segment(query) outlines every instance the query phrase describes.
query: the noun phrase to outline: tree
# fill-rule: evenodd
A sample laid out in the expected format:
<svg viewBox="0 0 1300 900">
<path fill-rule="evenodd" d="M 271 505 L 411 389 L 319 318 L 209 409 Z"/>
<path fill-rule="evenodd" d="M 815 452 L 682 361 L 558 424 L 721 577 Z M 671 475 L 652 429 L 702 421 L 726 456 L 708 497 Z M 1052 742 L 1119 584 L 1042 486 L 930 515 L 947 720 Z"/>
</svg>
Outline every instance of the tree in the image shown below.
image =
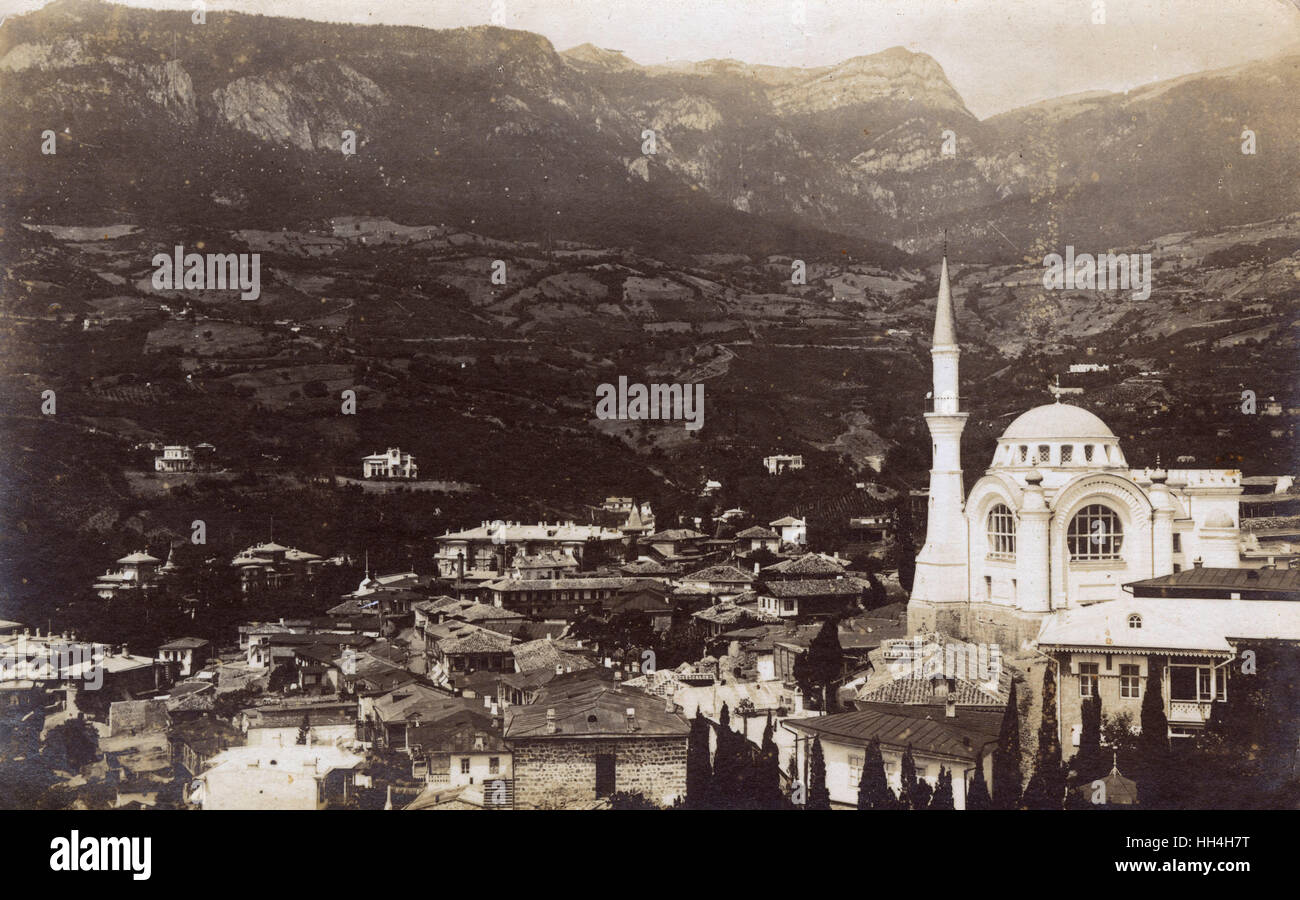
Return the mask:
<svg viewBox="0 0 1300 900">
<path fill-rule="evenodd" d="M 746 763 L 744 752 L 746 741 L 730 728 L 730 710 L 725 702 L 719 713 L 719 726 L 716 730 L 716 748 L 714 753 L 711 808 L 734 809 L 744 808 L 750 800 L 744 782 Z"/>
<path fill-rule="evenodd" d="M 1110 763 L 1101 750 L 1101 721 L 1102 717 L 1100 696 L 1095 695 L 1084 699 L 1081 704 L 1081 726 L 1079 748 L 1071 763 L 1071 767 L 1076 774 L 1076 783 L 1088 783 L 1109 773 Z"/>
<path fill-rule="evenodd" d="M 780 770 L 779 749 L 775 742 L 773 721 L 769 712 L 759 752 L 754 764 L 750 788 L 754 798 L 754 805 L 760 809 L 780 809 L 784 807 L 780 786 Z"/>
<path fill-rule="evenodd" d="M 986 810 L 991 808 L 992 804 L 984 774 L 983 754 L 982 750 L 977 756 L 975 770 L 970 787 L 967 793 L 965 805 L 966 810 Z"/>
<path fill-rule="evenodd" d="M 310 737 L 311 729 L 309 718 L 309 714 L 305 714 L 298 730 L 296 741 L 296 745 L 306 745 Z"/>
<path fill-rule="evenodd" d="M 698 708 L 696 714 L 692 721 L 690 734 L 688 740 L 686 782 L 686 806 L 691 809 L 707 809 L 712 801 L 709 795 L 712 778 L 712 768 L 710 758 L 709 723 Z"/>
<path fill-rule="evenodd" d="M 867 810 L 894 809 L 897 805 L 897 799 L 888 785 L 884 767 L 883 757 L 878 739 L 873 738 L 866 748 L 859 784 L 858 799 L 858 809 Z"/>
<path fill-rule="evenodd" d="M 891 550 L 892 561 L 898 572 L 899 582 L 904 592 L 910 595 L 914 580 L 916 551 L 909 497 L 905 492 L 894 511 L 894 525 L 895 535 Z"/>
<path fill-rule="evenodd" d="M 917 802 L 919 795 L 919 783 L 911 744 L 909 743 L 902 757 L 900 769 L 900 785 L 899 802 L 902 809 L 918 809 Z"/>
<path fill-rule="evenodd" d="M 1056 689 L 1055 666 L 1050 661 L 1044 670 L 1042 692 L 1042 709 L 1034 767 L 1034 771 L 1026 788 L 1023 803 L 1028 809 L 1061 809 L 1064 801 L 1065 780 L 1056 709 Z"/>
<path fill-rule="evenodd" d="M 1016 683 L 1012 681 L 1007 704 L 1005 709 L 993 762 L 993 783 L 992 806 L 996 809 L 1006 810 L 1018 808 L 1022 786 L 1021 753 L 1019 731 L 1020 727 Z"/>
<path fill-rule="evenodd" d="M 817 810 L 827 810 L 831 809 L 829 794 L 826 783 L 826 765 L 822 747 L 819 737 L 815 737 L 811 748 L 807 808 Z"/>
<path fill-rule="evenodd" d="M 952 772 L 941 766 L 938 781 L 927 808 L 931 810 L 954 810 L 954 799 L 952 779 Z"/>
<path fill-rule="evenodd" d="M 1148 663 L 1148 671 L 1140 712 L 1140 732 L 1138 738 L 1138 770 L 1136 774 L 1140 803 L 1145 807 L 1159 808 L 1165 805 L 1173 794 L 1172 786 L 1165 782 L 1175 776 L 1170 764 L 1168 725 L 1162 693 L 1163 661 L 1156 657 L 1150 657 Z"/>
<path fill-rule="evenodd" d="M 796 658 L 794 665 L 794 676 L 805 696 L 820 697 L 822 710 L 829 710 L 833 699 L 833 687 L 837 685 L 843 669 L 843 654 L 838 635 L 838 622 L 834 619 L 828 619 L 811 642 L 807 650 Z"/>
</svg>

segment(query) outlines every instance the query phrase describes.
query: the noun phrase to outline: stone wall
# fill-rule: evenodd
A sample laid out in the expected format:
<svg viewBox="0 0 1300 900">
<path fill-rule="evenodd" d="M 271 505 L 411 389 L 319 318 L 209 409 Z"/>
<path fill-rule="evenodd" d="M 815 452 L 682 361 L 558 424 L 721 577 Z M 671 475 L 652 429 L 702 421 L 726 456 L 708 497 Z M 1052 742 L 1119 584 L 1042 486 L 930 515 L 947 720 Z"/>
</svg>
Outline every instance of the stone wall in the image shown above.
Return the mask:
<svg viewBox="0 0 1300 900">
<path fill-rule="evenodd" d="M 666 806 L 686 792 L 687 736 L 678 737 L 576 738 L 569 737 L 539 738 L 512 741 L 516 807 L 549 807 L 596 799 L 596 757 L 611 753 L 615 758 L 614 791 L 641 793 L 653 802 Z"/>
</svg>

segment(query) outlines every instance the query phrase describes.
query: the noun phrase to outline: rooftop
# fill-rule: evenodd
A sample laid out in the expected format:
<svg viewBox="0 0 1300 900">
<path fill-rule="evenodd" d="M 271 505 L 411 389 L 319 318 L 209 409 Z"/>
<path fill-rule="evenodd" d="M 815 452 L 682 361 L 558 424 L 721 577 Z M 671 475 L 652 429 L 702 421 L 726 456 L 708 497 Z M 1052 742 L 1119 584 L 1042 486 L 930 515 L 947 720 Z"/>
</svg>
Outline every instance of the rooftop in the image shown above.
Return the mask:
<svg viewBox="0 0 1300 900">
<path fill-rule="evenodd" d="M 569 687 L 545 687 L 532 705 L 513 707 L 509 710 L 505 733 L 506 740 L 526 738 L 551 738 L 555 739 L 629 737 L 684 737 L 691 731 L 688 722 L 678 714 L 667 712 L 663 701 L 636 690 L 611 683 L 586 681 Z"/>
</svg>

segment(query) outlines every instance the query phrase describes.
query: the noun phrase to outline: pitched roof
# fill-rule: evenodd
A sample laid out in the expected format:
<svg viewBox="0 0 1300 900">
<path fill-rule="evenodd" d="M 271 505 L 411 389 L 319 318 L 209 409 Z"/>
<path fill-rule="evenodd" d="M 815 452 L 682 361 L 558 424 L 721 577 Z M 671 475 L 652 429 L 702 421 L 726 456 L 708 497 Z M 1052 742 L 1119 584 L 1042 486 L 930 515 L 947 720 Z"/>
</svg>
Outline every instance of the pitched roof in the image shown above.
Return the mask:
<svg viewBox="0 0 1300 900">
<path fill-rule="evenodd" d="M 1003 712 L 957 708 L 953 717 L 947 717 L 944 707 L 877 703 L 871 703 L 856 711 L 827 716 L 786 720 L 785 727 L 839 742 L 863 746 L 874 739 L 893 749 L 912 747 L 915 753 L 934 754 L 974 761 L 981 749 L 996 744 Z"/>
<path fill-rule="evenodd" d="M 1057 611 L 1044 621 L 1037 640 L 1040 647 L 1097 649 L 1106 652 L 1122 648 L 1206 653 L 1215 656 L 1230 655 L 1235 652 L 1227 639 L 1282 640 L 1300 640 L 1300 603 L 1276 600 L 1198 598 L 1173 601 L 1161 598 L 1123 598 L 1096 604 Z M 1140 615 L 1140 628 L 1129 627 L 1129 617 Z"/>
<path fill-rule="evenodd" d="M 439 642 L 438 649 L 441 653 L 448 654 L 508 652 L 516 640 L 509 635 L 487 629 L 477 628 L 457 637 Z"/>
<path fill-rule="evenodd" d="M 786 516 L 769 523 L 771 527 L 786 527 L 803 526 L 807 522 L 803 519 L 791 516 Z"/>
<path fill-rule="evenodd" d="M 754 576 L 732 565 L 714 565 L 682 577 L 682 582 L 737 583 L 748 584 L 754 580 Z"/>
<path fill-rule="evenodd" d="M 663 701 L 641 692 L 612 683 L 585 681 L 569 687 L 545 687 L 532 705 L 511 707 L 505 733 L 506 740 L 632 737 L 685 737 L 691 728 L 679 714 L 667 712 Z M 555 733 L 548 733 L 548 720 L 555 725 Z M 629 708 L 635 712 L 631 717 L 626 714 Z M 548 711 L 554 716 L 548 719 Z"/>
<path fill-rule="evenodd" d="M 1300 600 L 1300 568 L 1276 569 L 1267 568 L 1258 569 L 1191 567 L 1175 573 L 1130 583 L 1127 587 L 1131 587 L 1135 596 L 1152 596 L 1157 591 L 1164 596 L 1176 596 L 1179 590 L 1215 591 L 1244 593 L 1257 592 L 1274 592 L 1295 593 Z"/>
<path fill-rule="evenodd" d="M 183 637 L 168 642 L 160 646 L 158 650 L 174 650 L 197 649 L 210 644 L 208 640 L 195 637 Z"/>
<path fill-rule="evenodd" d="M 846 597 L 860 595 L 863 590 L 862 584 L 854 578 L 831 579 L 803 579 L 767 582 L 758 592 L 778 599 L 801 597 L 842 596 Z"/>
<path fill-rule="evenodd" d="M 763 570 L 764 573 L 773 573 L 783 575 L 803 575 L 822 576 L 842 574 L 846 571 L 844 565 L 831 558 L 819 553 L 808 553 L 793 559 L 789 559 L 772 565 Z"/>
<path fill-rule="evenodd" d="M 516 666 L 519 672 L 526 672 L 546 668 L 553 670 L 557 665 L 574 670 L 590 668 L 596 664 L 585 657 L 564 651 L 555 641 L 548 637 L 518 644 L 512 648 Z"/>
<path fill-rule="evenodd" d="M 661 532 L 657 532 L 651 535 L 646 539 L 651 543 L 669 541 L 674 541 L 700 539 L 707 537 L 703 533 L 690 529 L 668 529 Z"/>
<path fill-rule="evenodd" d="M 780 535 L 769 528 L 758 526 L 752 526 L 737 533 L 735 537 L 739 539 L 779 539 Z"/>
</svg>

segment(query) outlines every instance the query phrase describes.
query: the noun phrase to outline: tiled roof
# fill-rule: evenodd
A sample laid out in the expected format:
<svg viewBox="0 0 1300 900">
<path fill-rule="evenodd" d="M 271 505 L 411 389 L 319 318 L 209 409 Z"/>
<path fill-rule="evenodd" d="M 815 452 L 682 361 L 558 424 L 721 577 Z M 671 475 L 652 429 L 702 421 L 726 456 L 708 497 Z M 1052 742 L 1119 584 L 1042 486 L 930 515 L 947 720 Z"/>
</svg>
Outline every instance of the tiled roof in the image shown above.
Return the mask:
<svg viewBox="0 0 1300 900">
<path fill-rule="evenodd" d="M 511 636 L 485 629 L 474 629 L 457 638 L 441 641 L 438 646 L 440 652 L 446 654 L 507 652 L 515 642 Z"/>
<path fill-rule="evenodd" d="M 428 686 L 419 684 L 408 684 L 373 699 L 373 707 L 376 715 L 382 722 L 407 721 L 414 715 L 418 715 L 422 722 L 429 723 L 465 710 L 482 710 L 482 701 L 455 696 Z"/>
<path fill-rule="evenodd" d="M 783 575 L 836 575 L 845 573 L 844 565 L 825 555 L 817 553 L 808 553 L 798 557 L 775 564 L 762 571 Z"/>
<path fill-rule="evenodd" d="M 773 527 L 787 527 L 802 526 L 806 524 L 805 520 L 791 516 L 785 516 L 768 524 Z"/>
<path fill-rule="evenodd" d="M 768 528 L 759 526 L 753 526 L 737 533 L 735 537 L 741 539 L 779 539 L 780 535 Z"/>
<path fill-rule="evenodd" d="M 593 577 L 589 578 L 556 578 L 552 579 L 542 578 L 533 579 L 527 578 L 499 578 L 485 584 L 486 589 L 497 591 L 562 591 L 566 590 L 619 589 L 635 583 L 635 579 L 623 577 Z"/>
<path fill-rule="evenodd" d="M 707 536 L 699 532 L 689 529 L 669 529 L 664 531 L 655 533 L 645 539 L 651 543 L 701 539 Z"/>
<path fill-rule="evenodd" d="M 754 576 L 732 565 L 714 565 L 682 577 L 683 582 L 727 583 L 739 583 L 748 584 L 754 580 Z"/>
<path fill-rule="evenodd" d="M 594 667 L 595 663 L 585 657 L 566 652 L 559 647 L 556 642 L 547 638 L 514 645 L 513 651 L 516 667 L 522 673 L 544 668 L 554 669 L 557 665 L 576 670 Z"/>
<path fill-rule="evenodd" d="M 1294 592 L 1300 595 L 1300 568 L 1276 569 L 1251 569 L 1191 567 L 1178 572 L 1131 583 L 1134 593 L 1139 596 L 1148 591 L 1163 589 L 1217 590 L 1242 593 L 1261 591 L 1270 592 Z"/>
<path fill-rule="evenodd" d="M 544 688 L 533 705 L 511 707 L 505 733 L 506 740 L 533 739 L 611 738 L 685 736 L 690 732 L 690 725 L 679 714 L 667 712 L 663 701 L 637 690 L 605 682 L 583 682 L 568 688 Z M 554 733 L 548 733 L 548 710 L 553 712 Z M 626 713 L 629 708 L 635 712 L 630 718 Z"/>
<path fill-rule="evenodd" d="M 169 642 L 160 646 L 158 650 L 174 650 L 197 649 L 210 644 L 208 640 L 195 637 L 182 637 Z"/>
<path fill-rule="evenodd" d="M 861 583 L 852 578 L 834 579 L 820 579 L 806 579 L 766 582 L 758 592 L 762 595 L 770 596 L 779 599 L 799 597 L 843 596 L 859 596 L 863 590 Z"/>
<path fill-rule="evenodd" d="M 871 703 L 856 711 L 818 717 L 787 720 L 786 727 L 839 742 L 862 746 L 874 739 L 893 749 L 904 749 L 910 745 L 916 753 L 936 754 L 974 761 L 981 750 L 996 744 L 1003 712 L 957 708 L 955 716 L 949 718 L 942 707 Z"/>
</svg>

